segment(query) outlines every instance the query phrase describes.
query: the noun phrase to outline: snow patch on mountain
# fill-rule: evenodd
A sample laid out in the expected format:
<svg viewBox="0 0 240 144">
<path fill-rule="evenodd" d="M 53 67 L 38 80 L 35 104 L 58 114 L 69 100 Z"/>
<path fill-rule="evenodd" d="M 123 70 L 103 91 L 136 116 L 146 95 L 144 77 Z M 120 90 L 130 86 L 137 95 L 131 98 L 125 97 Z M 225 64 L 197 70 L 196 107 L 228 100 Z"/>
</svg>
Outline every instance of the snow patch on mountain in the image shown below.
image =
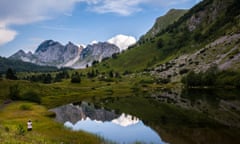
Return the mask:
<svg viewBox="0 0 240 144">
<path fill-rule="evenodd" d="M 84 44 L 79 44 L 78 47 L 86 48 L 86 45 Z"/>
<path fill-rule="evenodd" d="M 99 43 L 97 40 L 93 40 L 90 44 L 91 45 L 93 45 Z"/>
</svg>

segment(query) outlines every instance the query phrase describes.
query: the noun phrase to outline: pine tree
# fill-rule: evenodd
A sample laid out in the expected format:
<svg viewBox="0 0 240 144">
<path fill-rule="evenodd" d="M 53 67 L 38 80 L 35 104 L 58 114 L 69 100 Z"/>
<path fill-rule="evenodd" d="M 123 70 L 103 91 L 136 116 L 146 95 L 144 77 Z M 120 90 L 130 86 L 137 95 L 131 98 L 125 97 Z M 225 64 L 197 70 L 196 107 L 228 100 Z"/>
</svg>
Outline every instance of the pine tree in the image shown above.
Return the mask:
<svg viewBox="0 0 240 144">
<path fill-rule="evenodd" d="M 81 81 L 81 80 L 80 76 L 78 72 L 74 72 L 76 73 L 72 74 L 71 81 L 71 83 L 80 83 Z"/>
<path fill-rule="evenodd" d="M 6 79 L 17 80 L 17 77 L 14 72 L 11 68 L 9 68 L 6 73 Z"/>
</svg>

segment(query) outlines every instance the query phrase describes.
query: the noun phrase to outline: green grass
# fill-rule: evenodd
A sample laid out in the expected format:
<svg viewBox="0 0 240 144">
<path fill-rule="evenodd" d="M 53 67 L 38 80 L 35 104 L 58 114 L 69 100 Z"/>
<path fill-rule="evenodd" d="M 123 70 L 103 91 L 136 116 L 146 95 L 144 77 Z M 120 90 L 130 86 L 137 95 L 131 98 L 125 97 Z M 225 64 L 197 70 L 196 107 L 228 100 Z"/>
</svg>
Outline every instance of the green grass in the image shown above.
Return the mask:
<svg viewBox="0 0 240 144">
<path fill-rule="evenodd" d="M 97 144 L 101 143 L 99 138 L 90 134 L 83 132 L 74 132 L 64 128 L 62 124 L 56 122 L 51 118 L 47 117 L 48 112 L 46 108 L 42 106 L 35 104 L 27 102 L 15 102 L 8 105 L 4 108 L 0 110 L 0 143 L 18 143 L 22 144 L 43 143 L 54 144 L 65 143 L 69 143 L 84 144 L 88 143 Z M 29 132 L 26 129 L 26 124 L 29 119 L 31 119 L 33 123 L 33 131 Z M 27 106 L 31 108 L 29 109 L 22 108 Z"/>
<path fill-rule="evenodd" d="M 120 55 L 119 55 L 117 59 L 113 59 L 105 61 L 99 64 L 100 65 L 96 68 L 100 70 L 100 71 L 104 71 L 114 69 L 112 70 L 117 71 L 123 73 L 124 71 L 128 71 L 132 72 L 141 71 L 146 68 L 147 68 L 148 64 L 156 58 L 157 60 L 161 55 L 161 51 L 158 50 L 155 43 L 147 43 L 149 44 L 144 44 L 129 50 L 128 50 L 124 53 Z"/>
<path fill-rule="evenodd" d="M 161 87 L 161 85 L 155 85 L 154 80 L 150 75 L 136 74 L 126 76 L 122 76 L 122 78 L 113 78 L 110 82 L 106 81 L 102 81 L 97 77 L 93 78 L 81 77 L 82 81 L 78 84 L 74 84 L 70 82 L 70 79 L 66 79 L 61 82 L 49 84 L 35 83 L 27 81 L 19 80 L 15 81 L 9 80 L 2 80 L 0 83 L 0 100 L 4 100 L 9 99 L 10 87 L 14 85 L 18 85 L 20 93 L 19 92 L 20 97 L 32 96 L 36 96 L 41 98 L 41 104 L 49 108 L 51 108 L 68 103 L 86 100 L 92 101 L 92 100 L 96 101 L 102 98 L 107 97 L 120 97 L 131 96 L 141 92 L 153 89 L 157 87 Z"/>
<path fill-rule="evenodd" d="M 168 26 L 176 21 L 188 11 L 186 10 L 181 10 L 175 9 L 171 9 L 167 14 L 158 18 L 157 19 L 153 27 L 148 33 L 147 31 L 147 33 L 144 37 L 144 39 L 150 38 L 154 36 L 158 33 L 162 31 L 160 30 L 164 30 Z M 155 35 L 152 34 L 155 33 Z"/>
</svg>

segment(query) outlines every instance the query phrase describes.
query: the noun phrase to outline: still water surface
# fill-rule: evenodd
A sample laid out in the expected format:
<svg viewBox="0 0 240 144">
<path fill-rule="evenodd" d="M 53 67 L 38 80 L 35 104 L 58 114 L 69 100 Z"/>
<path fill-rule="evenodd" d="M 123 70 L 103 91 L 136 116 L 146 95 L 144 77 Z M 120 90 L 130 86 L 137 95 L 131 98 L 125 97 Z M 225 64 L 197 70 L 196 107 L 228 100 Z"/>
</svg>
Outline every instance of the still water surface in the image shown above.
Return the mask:
<svg viewBox="0 0 240 144">
<path fill-rule="evenodd" d="M 62 123 L 66 126 L 74 130 L 82 130 L 99 135 L 110 141 L 121 143 L 133 143 L 135 142 L 159 144 L 163 143 L 180 144 L 210 144 L 214 143 L 229 144 L 240 144 L 240 92 L 238 89 L 232 90 L 216 89 L 191 89 L 189 90 L 157 90 L 150 93 L 143 94 L 126 97 L 107 97 L 96 101 L 93 99 L 92 101 L 95 105 L 84 102 L 76 104 L 70 104 L 53 109 L 52 109 L 56 114 L 56 120 Z"/>
<path fill-rule="evenodd" d="M 114 113 L 113 111 L 109 111 L 102 109 L 95 109 L 94 105 L 90 105 L 83 101 L 80 105 L 76 105 L 70 104 L 53 109 L 53 110 L 57 115 L 57 120 L 63 123 L 65 127 L 69 128 L 75 131 L 79 131 L 80 130 L 95 134 L 102 137 L 106 140 L 123 144 L 124 143 L 134 143 L 139 142 L 148 144 L 164 144 L 157 132 L 156 132 L 148 126 L 144 124 L 142 120 L 134 116 L 123 113 L 119 115 Z"/>
</svg>

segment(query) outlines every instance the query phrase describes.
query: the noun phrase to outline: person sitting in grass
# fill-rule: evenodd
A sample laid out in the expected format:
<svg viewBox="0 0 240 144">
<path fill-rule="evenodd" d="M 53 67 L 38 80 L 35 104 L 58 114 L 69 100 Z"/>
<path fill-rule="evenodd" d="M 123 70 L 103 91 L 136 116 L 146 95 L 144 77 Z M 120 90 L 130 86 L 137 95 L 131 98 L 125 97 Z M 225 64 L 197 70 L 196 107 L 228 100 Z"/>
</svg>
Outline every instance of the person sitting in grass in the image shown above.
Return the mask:
<svg viewBox="0 0 240 144">
<path fill-rule="evenodd" d="M 30 119 L 27 123 L 27 130 L 30 131 L 32 130 L 32 121 Z"/>
</svg>

